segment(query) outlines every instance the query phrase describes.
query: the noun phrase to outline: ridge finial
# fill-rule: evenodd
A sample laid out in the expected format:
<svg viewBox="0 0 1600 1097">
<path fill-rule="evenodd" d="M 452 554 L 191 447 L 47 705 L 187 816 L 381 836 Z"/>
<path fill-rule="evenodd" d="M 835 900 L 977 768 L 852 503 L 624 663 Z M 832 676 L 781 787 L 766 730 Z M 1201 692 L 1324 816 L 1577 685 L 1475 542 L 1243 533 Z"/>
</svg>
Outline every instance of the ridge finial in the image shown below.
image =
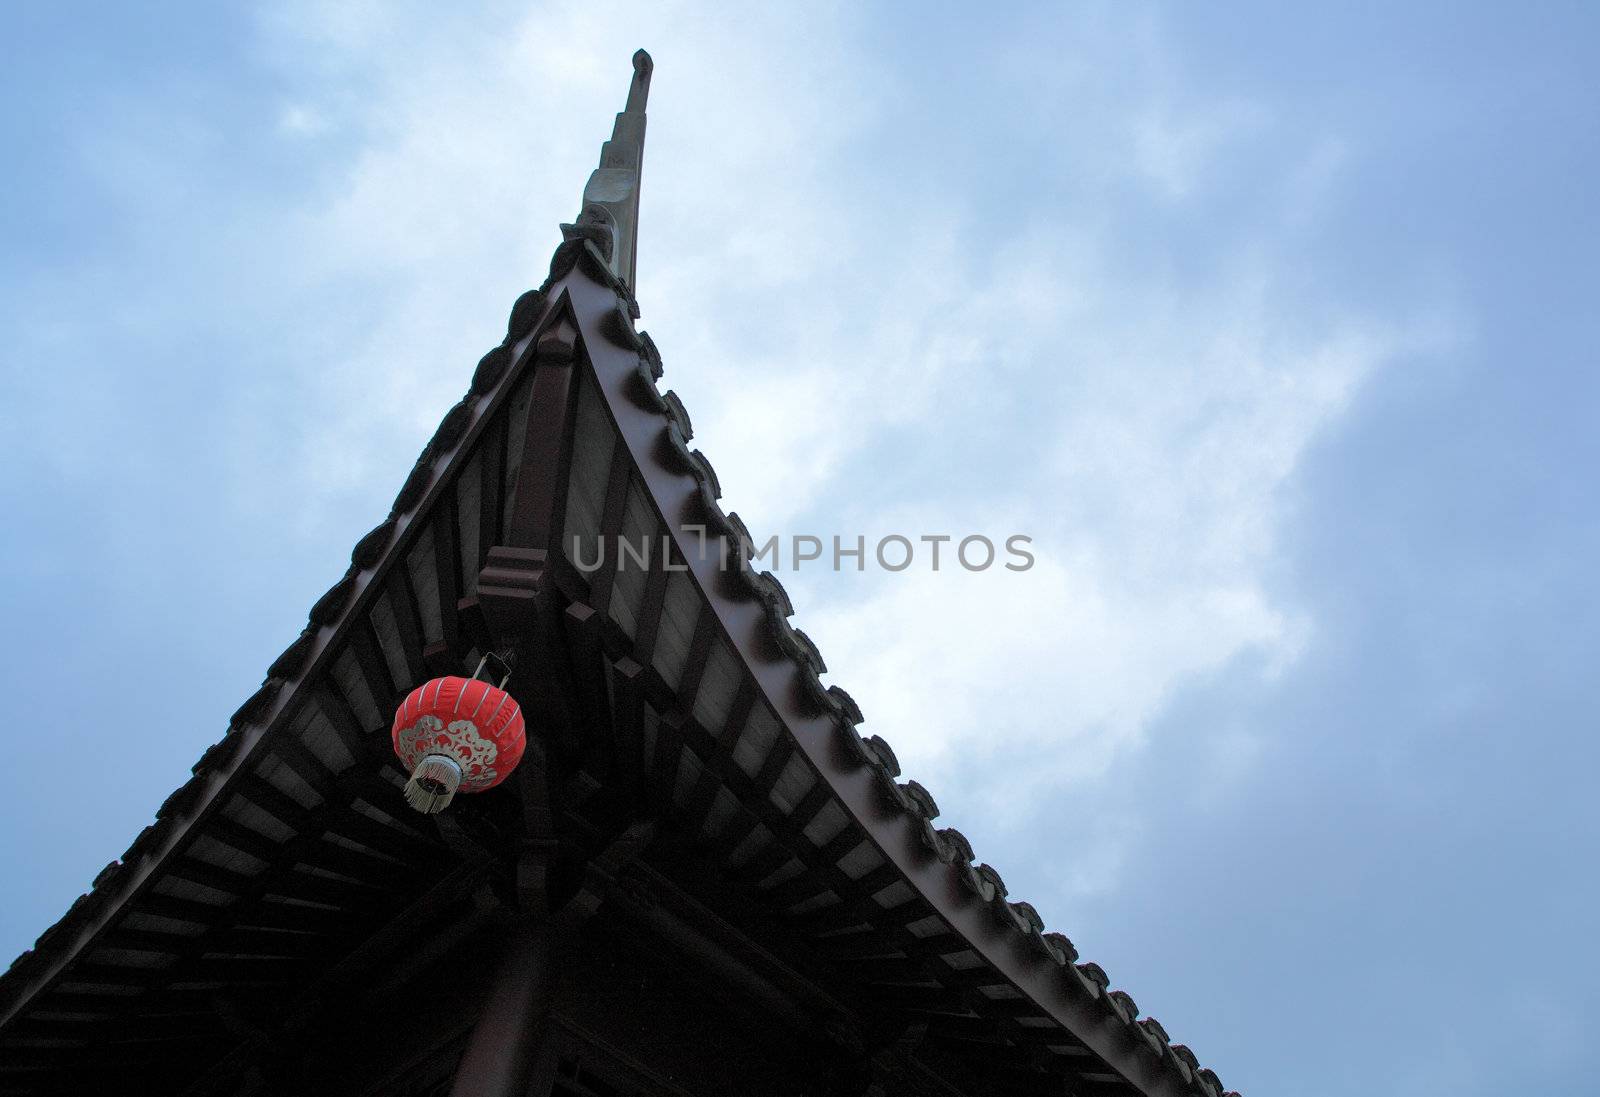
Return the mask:
<svg viewBox="0 0 1600 1097">
<path fill-rule="evenodd" d="M 635 286 L 639 194 L 642 175 L 642 160 L 646 123 L 646 107 L 654 60 L 641 48 L 632 57 L 633 72 L 623 112 L 617 114 L 611 138 L 603 144 L 599 164 L 584 189 L 582 208 L 575 224 L 562 226 L 566 236 L 580 235 L 594 239 L 608 259 L 612 271 L 627 284 L 631 294 Z"/>
</svg>

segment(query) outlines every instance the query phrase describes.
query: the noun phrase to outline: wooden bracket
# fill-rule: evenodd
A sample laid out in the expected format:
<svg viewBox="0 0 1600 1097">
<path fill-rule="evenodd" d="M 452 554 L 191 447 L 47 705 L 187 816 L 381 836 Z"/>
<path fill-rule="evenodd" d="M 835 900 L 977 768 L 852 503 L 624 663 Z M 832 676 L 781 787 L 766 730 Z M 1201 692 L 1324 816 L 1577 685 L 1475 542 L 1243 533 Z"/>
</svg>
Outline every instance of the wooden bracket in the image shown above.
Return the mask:
<svg viewBox="0 0 1600 1097">
<path fill-rule="evenodd" d="M 546 549 L 497 546 L 489 550 L 486 563 L 478 578 L 476 602 L 491 643 L 508 644 L 530 632 L 537 617 L 537 602 L 543 585 L 547 567 L 548 553 Z"/>
</svg>

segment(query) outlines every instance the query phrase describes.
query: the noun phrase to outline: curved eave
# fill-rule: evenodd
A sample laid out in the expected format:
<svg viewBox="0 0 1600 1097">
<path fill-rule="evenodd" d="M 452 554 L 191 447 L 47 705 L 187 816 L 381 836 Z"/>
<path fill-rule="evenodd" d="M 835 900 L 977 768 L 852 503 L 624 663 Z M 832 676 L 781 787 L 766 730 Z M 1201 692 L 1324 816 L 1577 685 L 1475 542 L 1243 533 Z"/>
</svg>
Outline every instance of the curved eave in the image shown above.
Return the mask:
<svg viewBox="0 0 1600 1097">
<path fill-rule="evenodd" d="M 283 755 L 314 780 L 339 780 L 337 770 L 324 772 L 291 725 L 310 706 L 338 691 L 333 664 L 356 648 L 381 677 L 386 654 L 360 631 L 371 628 L 374 605 L 405 565 L 406 553 L 433 530 L 437 511 L 484 432 L 513 394 L 547 302 L 544 292 L 531 291 L 516 302 L 505 341 L 482 358 L 467 394 L 446 415 L 399 492 L 389 516 L 356 544 L 348 571 L 313 605 L 305 630 L 273 663 L 262 686 L 232 716 L 226 734 L 194 765 L 192 778 L 171 795 L 121 858 L 102 869 L 86 893 L 0 976 L 0 1036 L 100 946 L 121 947 L 117 928 L 165 878 L 203 875 L 206 866 L 182 860 L 197 841 L 215 837 L 213 822 L 233 795 L 282 796 L 261 786 L 257 772 Z M 399 804 L 398 787 L 385 787 L 382 760 L 374 765 L 370 739 L 375 729 L 350 716 L 348 701 L 334 697 L 328 702 L 345 714 L 330 721 L 340 739 L 347 775 L 363 787 L 340 789 L 367 802 L 392 794 L 397 818 L 408 814 Z M 402 658 L 416 665 L 422 656 L 421 644 L 413 637 Z M 271 839 L 244 833 L 244 841 L 270 849 Z M 441 594 L 447 617 L 454 615 L 454 604 Z M 254 780 L 257 793 L 240 793 L 241 786 Z M 415 842 L 419 833 L 402 826 L 400 832 Z M 381 710 L 390 698 L 374 698 Z M 186 864 L 190 875 L 182 876 L 178 864 Z"/>
<path fill-rule="evenodd" d="M 1186 1048 L 1170 1044 L 1158 1022 L 1139 1020 L 1130 996 L 1108 989 L 1096 964 L 1078 966 L 1058 942 L 1047 938 L 1030 905 L 1008 903 L 994 870 L 973 867 L 964 839 L 950 840 L 932 827 L 924 799 L 897 785 L 898 766 L 882 740 L 863 741 L 855 726 L 861 716 L 845 693 L 821 685 L 822 660 L 809 640 L 788 624 L 789 600 L 773 575 L 754 575 L 743 561 L 749 537 L 741 522 L 721 511 L 714 472 L 702 454 L 686 449 L 686 418 L 676 397 L 660 395 L 653 382 L 661 367 L 653 343 L 633 330 L 630 303 L 594 255 L 565 280 L 573 311 L 608 410 L 704 602 L 794 742 L 834 797 L 913 891 L 1026 1000 L 1096 1055 L 1111 1072 L 1102 1082 L 1154 1097 L 1223 1097 L 1212 1071 L 1197 1068 Z M 718 553 L 701 551 L 700 527 L 740 548 L 731 554 L 742 566 L 723 571 Z"/>
</svg>

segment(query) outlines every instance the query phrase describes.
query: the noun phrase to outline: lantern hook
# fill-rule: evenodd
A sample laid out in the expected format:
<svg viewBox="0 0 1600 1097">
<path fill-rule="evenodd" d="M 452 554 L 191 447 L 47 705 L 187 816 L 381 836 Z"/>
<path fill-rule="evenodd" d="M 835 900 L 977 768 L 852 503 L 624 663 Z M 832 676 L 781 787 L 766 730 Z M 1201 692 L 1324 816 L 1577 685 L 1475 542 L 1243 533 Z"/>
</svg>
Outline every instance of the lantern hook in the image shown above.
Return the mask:
<svg viewBox="0 0 1600 1097">
<path fill-rule="evenodd" d="M 492 652 L 485 652 L 471 677 L 476 680 L 481 680 L 480 676 L 492 657 L 497 665 L 494 670 L 502 674 L 496 688 L 504 689 L 512 674 L 512 665 L 509 660 Z"/>
</svg>

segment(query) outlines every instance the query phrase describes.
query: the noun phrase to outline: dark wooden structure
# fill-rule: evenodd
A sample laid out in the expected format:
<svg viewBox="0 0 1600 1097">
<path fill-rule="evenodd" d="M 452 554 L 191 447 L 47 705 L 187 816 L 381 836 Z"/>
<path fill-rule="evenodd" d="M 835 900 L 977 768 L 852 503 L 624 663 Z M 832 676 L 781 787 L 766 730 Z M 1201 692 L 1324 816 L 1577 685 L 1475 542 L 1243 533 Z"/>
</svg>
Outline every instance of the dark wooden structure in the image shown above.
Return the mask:
<svg viewBox="0 0 1600 1097">
<path fill-rule="evenodd" d="M 129 849 L 0 981 L 0 1094 L 279 1094 L 642 1097 L 646 1095 L 1041 1095 L 1223 1097 L 1219 1080 L 1041 920 L 952 829 L 940 829 L 933 797 L 900 774 L 890 746 L 856 731 L 861 715 L 845 692 L 818 681 L 824 666 L 774 576 L 749 569 L 745 526 L 719 506 L 717 481 L 676 395 L 660 391 L 661 359 L 636 318 L 630 286 L 649 59 L 640 53 L 628 106 L 543 285 L 515 302 L 505 340 L 486 355 L 406 480 L 389 516 L 356 545 L 348 572 L 311 608 L 310 622 Z M 530 730 L 528 756 L 509 782 L 428 817 L 407 809 L 387 731 L 397 700 L 435 674 L 469 672 L 485 651 L 507 657 Z M 657 546 L 647 569 L 609 552 L 597 571 L 576 567 L 619 538 Z"/>
</svg>

